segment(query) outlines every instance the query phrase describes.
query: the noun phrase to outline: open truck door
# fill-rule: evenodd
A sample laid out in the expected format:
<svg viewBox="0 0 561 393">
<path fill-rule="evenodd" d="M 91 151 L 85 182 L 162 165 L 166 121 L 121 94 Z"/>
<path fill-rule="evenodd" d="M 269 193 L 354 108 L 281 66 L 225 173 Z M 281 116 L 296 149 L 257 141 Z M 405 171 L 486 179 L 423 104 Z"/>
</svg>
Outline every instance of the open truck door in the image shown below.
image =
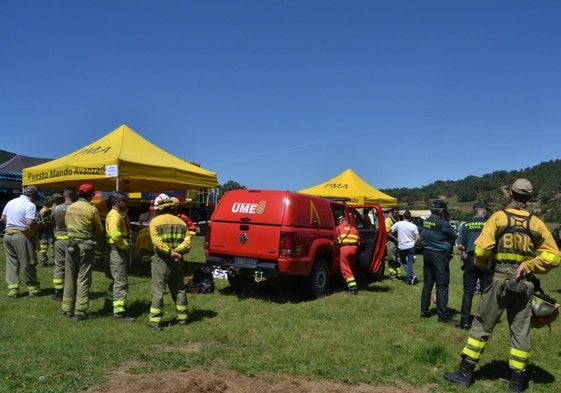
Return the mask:
<svg viewBox="0 0 561 393">
<path fill-rule="evenodd" d="M 383 276 L 384 258 L 387 236 L 385 228 L 385 219 L 383 211 L 381 207 L 377 205 L 354 205 L 349 207 L 354 217 L 354 223 L 360 235 L 360 242 L 359 253 L 356 264 L 356 269 L 370 274 L 378 275 L 379 271 Z"/>
</svg>

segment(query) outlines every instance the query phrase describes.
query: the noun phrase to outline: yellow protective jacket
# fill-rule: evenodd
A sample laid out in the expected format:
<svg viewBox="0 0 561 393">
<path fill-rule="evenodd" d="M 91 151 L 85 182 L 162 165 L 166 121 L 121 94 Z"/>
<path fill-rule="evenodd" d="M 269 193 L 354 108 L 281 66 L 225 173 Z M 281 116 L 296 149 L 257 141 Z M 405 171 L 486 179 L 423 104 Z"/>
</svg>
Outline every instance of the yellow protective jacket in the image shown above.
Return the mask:
<svg viewBox="0 0 561 393">
<path fill-rule="evenodd" d="M 108 244 L 113 244 L 120 249 L 127 251 L 129 249 L 131 230 L 129 217 L 125 214 L 123 214 L 117 209 L 113 207 L 106 217 L 105 227 L 106 231 L 107 241 Z"/>
<path fill-rule="evenodd" d="M 52 217 L 52 208 L 51 208 L 47 206 L 43 206 L 40 210 L 39 214 L 40 222 L 43 226 L 52 226 L 53 224 Z"/>
<path fill-rule="evenodd" d="M 87 239 L 96 241 L 99 247 L 103 248 L 105 243 L 104 234 L 104 229 L 101 223 L 98 210 L 83 198 L 79 198 L 76 202 L 72 203 L 67 209 L 65 217 L 65 221 L 68 235 L 71 238 Z"/>
<path fill-rule="evenodd" d="M 150 235 L 149 227 L 143 227 L 138 233 L 136 237 L 135 246 L 138 251 L 144 250 L 149 252 L 153 252 L 154 248 Z"/>
<path fill-rule="evenodd" d="M 522 264 L 527 273 L 545 273 L 557 266 L 561 261 L 560 252 L 550 232 L 546 226 L 539 218 L 532 216 L 523 203 L 513 202 L 506 207 L 506 211 L 517 216 L 509 220 L 505 211 L 497 211 L 487 220 L 480 235 L 475 242 L 475 264 L 481 268 L 486 268 L 491 257 L 497 271 L 501 273 L 513 273 L 518 265 Z M 496 235 L 504 232 L 507 228 L 511 228 L 501 236 Z M 528 226 L 526 219 L 530 217 Z M 528 236 L 521 234 L 526 232 Z"/>
<path fill-rule="evenodd" d="M 104 227 L 105 225 L 107 216 L 112 209 L 112 207 L 109 200 L 105 199 L 106 200 L 102 200 L 94 205 L 97 209 L 99 213 L 100 219 L 101 222 Z"/>
<path fill-rule="evenodd" d="M 151 220 L 149 226 L 150 234 L 155 251 L 168 255 L 170 254 L 172 249 L 175 249 L 178 253 L 183 254 L 189 251 L 191 247 L 191 238 L 187 229 L 187 225 L 178 217 L 172 214 L 165 213 L 158 215 Z"/>
<path fill-rule="evenodd" d="M 385 224 L 386 232 L 391 232 L 391 228 L 395 222 L 400 221 L 393 218 L 395 217 L 391 216 L 390 216 L 385 219 Z"/>
</svg>

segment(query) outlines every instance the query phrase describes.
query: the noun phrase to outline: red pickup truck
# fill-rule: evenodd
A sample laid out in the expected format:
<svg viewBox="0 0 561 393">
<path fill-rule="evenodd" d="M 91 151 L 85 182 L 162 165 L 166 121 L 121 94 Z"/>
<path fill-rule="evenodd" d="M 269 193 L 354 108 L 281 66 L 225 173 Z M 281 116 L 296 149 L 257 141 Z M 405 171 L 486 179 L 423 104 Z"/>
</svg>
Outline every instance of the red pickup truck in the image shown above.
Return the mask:
<svg viewBox="0 0 561 393">
<path fill-rule="evenodd" d="M 343 215 L 359 230 L 361 240 L 355 269 L 370 274 L 383 274 L 383 260 L 385 251 L 386 237 L 383 211 L 379 205 L 348 205 L 344 203 L 310 195 L 285 191 L 259 190 L 232 190 L 223 195 L 211 217 L 206 234 L 205 245 L 206 263 L 212 268 L 227 271 L 228 281 L 234 288 L 249 285 L 253 281 L 286 275 L 303 277 L 306 295 L 312 298 L 323 296 L 329 291 L 331 278 L 340 275 L 338 246 L 335 231 L 337 218 Z"/>
</svg>

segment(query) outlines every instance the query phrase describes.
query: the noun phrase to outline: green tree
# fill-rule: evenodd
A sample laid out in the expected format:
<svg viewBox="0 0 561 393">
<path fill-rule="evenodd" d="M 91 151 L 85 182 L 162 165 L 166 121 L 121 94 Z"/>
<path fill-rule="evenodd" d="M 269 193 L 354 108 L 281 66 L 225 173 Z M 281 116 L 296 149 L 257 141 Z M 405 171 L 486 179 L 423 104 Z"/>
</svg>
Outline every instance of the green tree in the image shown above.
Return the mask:
<svg viewBox="0 0 561 393">
<path fill-rule="evenodd" d="M 232 180 L 230 180 L 228 181 L 222 185 L 219 186 L 221 193 L 222 196 L 225 192 L 232 190 L 241 189 L 246 189 L 246 187 L 242 185 L 239 184 L 239 183 Z"/>
</svg>

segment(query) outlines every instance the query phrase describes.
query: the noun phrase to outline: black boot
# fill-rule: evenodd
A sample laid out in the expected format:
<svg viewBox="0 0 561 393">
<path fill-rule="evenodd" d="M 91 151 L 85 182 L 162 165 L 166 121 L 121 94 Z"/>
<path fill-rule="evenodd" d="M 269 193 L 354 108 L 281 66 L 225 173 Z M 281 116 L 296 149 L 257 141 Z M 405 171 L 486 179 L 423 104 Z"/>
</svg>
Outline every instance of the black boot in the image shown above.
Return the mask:
<svg viewBox="0 0 561 393">
<path fill-rule="evenodd" d="M 63 294 L 63 290 L 59 289 L 55 289 L 55 291 L 52 297 L 53 300 L 57 301 L 61 301 L 62 299 Z"/>
<path fill-rule="evenodd" d="M 527 382 L 526 373 L 523 371 L 512 369 L 511 370 L 511 378 L 509 386 L 509 392 L 512 393 L 516 393 L 523 392 L 527 387 Z"/>
<path fill-rule="evenodd" d="M 458 371 L 454 372 L 448 372 L 444 374 L 444 378 L 449 381 L 466 387 L 470 386 L 474 381 L 474 371 L 476 363 L 467 359 L 468 358 L 463 358 L 460 364 Z"/>
</svg>

